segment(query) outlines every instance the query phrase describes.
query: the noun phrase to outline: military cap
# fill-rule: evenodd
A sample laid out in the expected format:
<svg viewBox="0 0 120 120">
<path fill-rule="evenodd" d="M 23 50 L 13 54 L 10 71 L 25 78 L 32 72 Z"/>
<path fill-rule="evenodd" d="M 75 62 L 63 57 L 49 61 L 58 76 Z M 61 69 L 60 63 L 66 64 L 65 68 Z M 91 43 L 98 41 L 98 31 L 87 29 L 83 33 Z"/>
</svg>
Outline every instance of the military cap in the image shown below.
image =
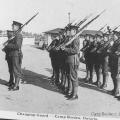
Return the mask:
<svg viewBox="0 0 120 120">
<path fill-rule="evenodd" d="M 13 33 L 13 31 L 11 30 L 7 30 L 7 33 Z"/>
<path fill-rule="evenodd" d="M 103 37 L 103 34 L 100 34 L 98 33 L 94 36 L 99 37 Z"/>
<path fill-rule="evenodd" d="M 103 36 L 109 36 L 109 34 L 107 33 L 103 33 Z"/>
<path fill-rule="evenodd" d="M 63 34 L 65 31 L 65 29 L 61 29 L 59 32 L 59 34 Z"/>
<path fill-rule="evenodd" d="M 120 32 L 116 31 L 112 31 L 114 32 L 112 33 L 120 36 Z"/>
<path fill-rule="evenodd" d="M 15 21 L 14 20 L 12 25 L 16 25 L 20 27 L 23 25 L 22 23 Z"/>
<path fill-rule="evenodd" d="M 75 25 L 68 24 L 65 28 L 66 32 L 68 30 L 74 29 L 77 30 L 79 27 Z"/>
</svg>

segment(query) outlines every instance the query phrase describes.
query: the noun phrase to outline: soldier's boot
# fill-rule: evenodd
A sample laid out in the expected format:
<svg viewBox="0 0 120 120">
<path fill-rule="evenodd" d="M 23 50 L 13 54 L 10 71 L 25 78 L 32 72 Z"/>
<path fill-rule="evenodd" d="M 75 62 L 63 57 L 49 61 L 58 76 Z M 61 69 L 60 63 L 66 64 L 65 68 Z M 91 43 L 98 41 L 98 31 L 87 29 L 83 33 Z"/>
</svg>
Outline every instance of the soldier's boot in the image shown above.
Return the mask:
<svg viewBox="0 0 120 120">
<path fill-rule="evenodd" d="M 59 86 L 59 72 L 56 73 L 55 85 L 58 86 Z"/>
<path fill-rule="evenodd" d="M 64 88 L 64 94 L 67 94 L 68 90 L 68 79 L 65 73 L 65 77 L 64 86 L 65 90 Z"/>
<path fill-rule="evenodd" d="M 93 64 L 89 66 L 90 74 L 89 83 L 92 84 L 93 84 L 93 68 L 94 70 Z"/>
<path fill-rule="evenodd" d="M 101 83 L 101 74 L 102 76 L 100 65 L 95 65 L 95 70 L 97 78 L 97 81 L 93 84 L 99 87 L 100 89 Z"/>
<path fill-rule="evenodd" d="M 98 87 L 100 88 L 101 86 L 101 73 L 99 71 L 97 74 L 97 82 L 96 82 Z"/>
<path fill-rule="evenodd" d="M 90 76 L 90 71 L 88 70 L 86 70 L 87 76 L 86 74 L 85 82 L 89 82 Z"/>
<path fill-rule="evenodd" d="M 65 88 L 65 78 L 63 74 L 62 75 L 61 81 L 60 88 L 64 94 Z"/>
<path fill-rule="evenodd" d="M 89 81 L 90 84 L 93 84 L 93 71 L 91 71 Z"/>
<path fill-rule="evenodd" d="M 68 89 L 66 93 L 66 97 L 68 97 L 72 94 L 73 88 L 72 82 L 69 78 L 68 81 Z"/>
<path fill-rule="evenodd" d="M 70 100 L 74 100 L 78 99 L 78 93 L 77 95 L 78 91 L 78 81 L 72 81 L 73 87 L 73 94 L 70 95 L 68 99 Z"/>
<path fill-rule="evenodd" d="M 15 82 L 14 86 L 9 87 L 9 90 L 16 91 L 14 90 L 19 90 L 19 86 L 20 78 L 19 77 L 15 77 Z"/>
<path fill-rule="evenodd" d="M 10 87 L 10 86 L 14 85 L 14 78 L 12 73 L 11 72 L 9 81 L 6 85 Z"/>
<path fill-rule="evenodd" d="M 17 77 L 15 79 L 15 84 L 13 90 L 14 91 L 15 90 L 19 90 L 19 85 L 20 79 L 21 78 Z"/>
<path fill-rule="evenodd" d="M 118 75 L 117 74 L 116 81 L 116 86 L 115 93 L 115 97 L 120 97 L 120 76 Z"/>
<path fill-rule="evenodd" d="M 107 87 L 108 77 L 109 77 L 108 74 L 104 74 L 103 77 L 103 85 L 102 83 L 101 89 L 105 89 Z"/>
<path fill-rule="evenodd" d="M 111 75 L 113 82 L 113 86 L 114 86 L 113 90 L 110 91 L 111 96 L 112 95 L 115 95 L 115 93 L 117 86 L 117 82 L 115 81 L 117 81 L 115 76 L 113 75 L 115 74 L 111 74 Z"/>
</svg>

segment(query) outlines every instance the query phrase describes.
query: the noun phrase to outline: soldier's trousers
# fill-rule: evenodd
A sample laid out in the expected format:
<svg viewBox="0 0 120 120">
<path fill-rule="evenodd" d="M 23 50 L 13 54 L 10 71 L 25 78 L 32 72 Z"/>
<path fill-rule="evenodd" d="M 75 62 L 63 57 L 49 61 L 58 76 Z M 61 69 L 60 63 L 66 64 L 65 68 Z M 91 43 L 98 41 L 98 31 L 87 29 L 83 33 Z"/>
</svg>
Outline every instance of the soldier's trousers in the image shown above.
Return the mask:
<svg viewBox="0 0 120 120">
<path fill-rule="evenodd" d="M 14 83 L 13 68 L 13 64 L 12 57 L 8 56 L 7 55 L 6 59 L 8 66 L 8 68 L 10 76 L 9 83 Z"/>
<path fill-rule="evenodd" d="M 59 83 L 59 77 L 60 67 L 58 61 L 58 59 L 56 58 L 52 58 L 52 65 L 55 76 L 55 82 L 56 84 Z"/>
<path fill-rule="evenodd" d="M 86 80 L 88 81 L 90 78 L 90 70 L 89 67 L 90 69 L 89 62 L 90 62 L 88 56 L 89 58 L 88 54 L 86 54 L 84 55 L 86 67 Z"/>
<path fill-rule="evenodd" d="M 88 66 L 87 64 L 88 68 L 90 78 L 89 76 L 89 82 L 92 83 L 93 81 L 93 75 L 94 67 L 95 61 L 94 63 L 95 59 L 94 53 L 89 53 L 87 57 L 87 62 Z"/>
<path fill-rule="evenodd" d="M 100 53 L 95 53 L 94 59 L 95 57 L 94 62 L 95 66 L 95 70 L 97 78 L 97 84 L 100 88 L 101 79 L 102 71 L 102 65 L 103 59 Z"/>
<path fill-rule="evenodd" d="M 115 95 L 119 94 L 120 96 L 120 56 L 112 55 L 110 55 L 109 63 L 111 74 L 111 76 L 113 80 L 114 87 L 114 91 Z"/>
<path fill-rule="evenodd" d="M 51 63 L 53 71 L 53 73 L 52 77 L 55 77 L 55 66 L 54 62 L 55 62 L 53 58 L 51 58 Z"/>
<path fill-rule="evenodd" d="M 12 56 L 13 66 L 13 72 L 15 79 L 15 86 L 16 88 L 19 84 L 20 79 L 23 79 L 23 74 L 21 68 L 22 60 L 21 56 Z"/>
<path fill-rule="evenodd" d="M 69 91 L 72 91 L 74 93 L 75 92 L 74 89 L 78 87 L 78 78 L 77 73 L 78 67 L 76 66 L 72 63 L 66 63 L 66 70 L 68 81 L 68 85 L 69 89 L 68 87 Z M 76 92 L 77 92 L 77 91 L 76 90 Z"/>
<path fill-rule="evenodd" d="M 106 56 L 103 56 L 102 68 L 103 80 L 103 86 L 106 86 L 107 84 L 108 79 L 109 75 L 108 77 L 109 65 L 109 55 L 104 55 Z"/>
</svg>

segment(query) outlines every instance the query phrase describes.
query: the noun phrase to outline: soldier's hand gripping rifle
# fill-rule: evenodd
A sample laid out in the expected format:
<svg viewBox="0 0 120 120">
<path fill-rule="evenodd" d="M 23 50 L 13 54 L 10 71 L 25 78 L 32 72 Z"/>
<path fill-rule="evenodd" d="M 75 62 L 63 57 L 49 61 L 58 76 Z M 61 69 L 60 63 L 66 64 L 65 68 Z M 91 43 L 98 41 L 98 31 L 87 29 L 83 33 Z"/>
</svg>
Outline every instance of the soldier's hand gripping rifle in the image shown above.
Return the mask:
<svg viewBox="0 0 120 120">
<path fill-rule="evenodd" d="M 111 42 L 112 40 L 113 42 L 113 38 L 110 39 L 104 43 L 102 47 L 101 47 L 96 51 L 100 52 L 107 48 L 107 47 Z M 116 30 L 117 30 L 120 25 L 116 27 L 112 30 L 112 32 Z M 108 32 L 107 30 L 106 34 Z"/>
<path fill-rule="evenodd" d="M 93 15 L 91 14 L 90 14 L 87 16 L 77 24 L 74 25 L 77 25 L 79 27 L 85 22 Z M 60 46 L 62 46 L 66 43 L 62 43 L 62 44 L 57 46 L 55 49 L 58 50 L 62 47 Z M 73 23 L 69 24 L 70 25 Z"/>
<path fill-rule="evenodd" d="M 23 30 L 24 25 L 25 26 L 39 14 L 38 12 L 37 14 L 36 14 L 31 18 L 24 24 L 22 25 L 20 29 L 19 29 L 14 33 L 13 37 L 12 37 L 3 43 L 4 48 L 9 42 L 13 41 L 13 40 L 16 36 L 18 32 L 19 34 L 19 30 L 20 32 L 22 28 Z"/>
<path fill-rule="evenodd" d="M 88 43 L 90 44 L 84 46 L 84 47 L 79 50 L 84 53 L 90 46 L 92 44 Z"/>
</svg>

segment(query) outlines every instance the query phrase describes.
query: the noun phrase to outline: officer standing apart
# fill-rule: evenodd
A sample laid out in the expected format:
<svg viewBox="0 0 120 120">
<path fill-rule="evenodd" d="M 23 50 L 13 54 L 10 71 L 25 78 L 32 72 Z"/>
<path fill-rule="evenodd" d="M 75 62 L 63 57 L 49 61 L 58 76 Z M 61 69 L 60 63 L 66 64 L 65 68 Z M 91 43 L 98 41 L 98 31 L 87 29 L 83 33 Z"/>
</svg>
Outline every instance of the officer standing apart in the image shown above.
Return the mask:
<svg viewBox="0 0 120 120">
<path fill-rule="evenodd" d="M 12 91 L 19 90 L 19 82 L 21 78 L 22 80 L 22 69 L 21 71 L 22 57 L 23 57 L 21 49 L 23 38 L 21 33 L 21 29 L 18 33 L 17 30 L 19 30 L 21 28 L 22 24 L 18 22 L 14 21 L 13 22 L 12 27 L 13 33 L 14 31 L 15 36 L 12 41 L 12 42 L 9 43 L 6 47 L 7 50 L 12 52 L 9 53 L 9 57 L 11 58 L 12 63 L 11 67 L 12 65 L 11 69 L 12 68 L 10 72 L 13 72 L 10 74 L 13 74 L 15 80 L 15 84 L 12 84 L 11 87 L 10 85 L 8 89 Z"/>
</svg>

